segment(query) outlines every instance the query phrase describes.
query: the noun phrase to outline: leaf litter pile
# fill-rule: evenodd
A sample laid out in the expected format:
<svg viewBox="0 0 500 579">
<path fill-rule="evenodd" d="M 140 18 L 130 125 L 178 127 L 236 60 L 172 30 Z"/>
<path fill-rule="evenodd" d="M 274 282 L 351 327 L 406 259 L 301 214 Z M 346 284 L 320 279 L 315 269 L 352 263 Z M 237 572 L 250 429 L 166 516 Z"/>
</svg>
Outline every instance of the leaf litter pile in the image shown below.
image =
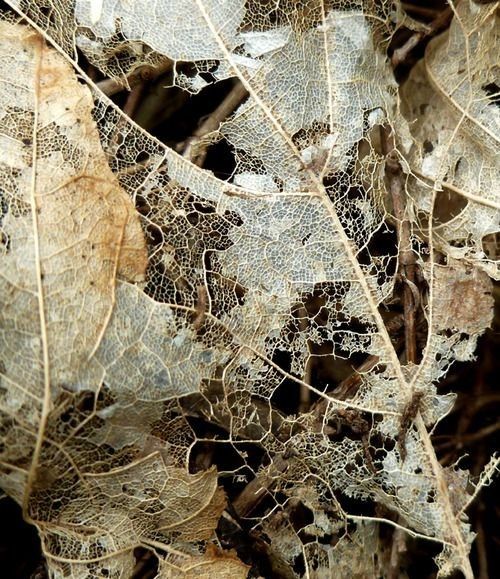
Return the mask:
<svg viewBox="0 0 500 579">
<path fill-rule="evenodd" d="M 360 578 L 493 577 L 496 513 L 494 479 L 499 466 L 494 443 L 500 398 L 493 385 L 498 371 L 498 236 L 500 228 L 500 3 L 466 0 L 412 2 L 360 0 L 11 0 L 0 6 L 0 565 L 8 578 Z"/>
</svg>

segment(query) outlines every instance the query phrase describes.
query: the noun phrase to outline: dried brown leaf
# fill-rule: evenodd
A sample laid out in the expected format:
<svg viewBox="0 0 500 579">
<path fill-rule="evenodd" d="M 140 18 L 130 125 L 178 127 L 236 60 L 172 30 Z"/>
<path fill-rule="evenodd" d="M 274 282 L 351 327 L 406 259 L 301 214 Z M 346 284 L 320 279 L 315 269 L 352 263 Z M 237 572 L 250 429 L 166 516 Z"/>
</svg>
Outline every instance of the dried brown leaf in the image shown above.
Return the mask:
<svg viewBox="0 0 500 579">
<path fill-rule="evenodd" d="M 192 558 L 189 562 L 176 566 L 160 561 L 160 566 L 159 579 L 173 579 L 177 578 L 188 579 L 245 579 L 248 575 L 249 567 L 241 562 L 234 551 L 223 551 L 212 545 L 209 547 L 204 555 L 196 558 Z"/>
<path fill-rule="evenodd" d="M 136 287 L 123 281 L 144 282 L 148 258 L 142 226 L 132 202 L 110 168 L 94 118 L 94 104 L 90 90 L 79 81 L 68 62 L 30 28 L 1 21 L 0 26 L 0 51 L 3 61 L 17 64 L 16 84 L 7 77 L 8 67 L 3 69 L 0 86 L 0 106 L 2 150 L 0 180 L 3 199 L 0 292 L 2 303 L 0 316 L 1 364 L 0 401 L 2 437 L 0 479 L 4 488 L 23 505 L 24 514 L 40 531 L 44 552 L 54 576 L 131 576 L 134 547 L 153 541 L 166 549 L 211 538 L 225 504 L 214 469 L 191 476 L 185 467 L 191 434 L 161 403 L 179 394 L 198 390 L 200 380 L 182 381 L 180 390 L 175 380 L 193 363 L 189 334 L 169 345 L 156 338 L 153 331 L 141 337 L 154 310 L 156 331 L 165 337 L 179 328 L 168 308 L 153 303 Z M 153 426 L 164 419 L 166 435 L 154 434 Z M 134 387 L 134 351 L 141 369 Z M 168 371 L 172 390 L 165 389 L 165 376 Z M 160 379 L 163 389 L 160 393 L 155 384 Z"/>
</svg>

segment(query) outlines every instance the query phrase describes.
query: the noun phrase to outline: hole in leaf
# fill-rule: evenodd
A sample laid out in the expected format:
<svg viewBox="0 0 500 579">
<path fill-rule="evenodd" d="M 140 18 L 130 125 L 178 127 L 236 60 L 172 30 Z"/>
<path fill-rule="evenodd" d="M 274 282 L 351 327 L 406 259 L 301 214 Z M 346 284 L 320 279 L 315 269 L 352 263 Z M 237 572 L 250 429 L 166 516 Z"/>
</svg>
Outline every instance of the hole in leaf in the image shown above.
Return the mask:
<svg viewBox="0 0 500 579">
<path fill-rule="evenodd" d="M 492 105 L 493 104 L 500 108 L 500 87 L 495 83 L 489 83 L 482 86 L 482 88 L 487 94 Z"/>
</svg>

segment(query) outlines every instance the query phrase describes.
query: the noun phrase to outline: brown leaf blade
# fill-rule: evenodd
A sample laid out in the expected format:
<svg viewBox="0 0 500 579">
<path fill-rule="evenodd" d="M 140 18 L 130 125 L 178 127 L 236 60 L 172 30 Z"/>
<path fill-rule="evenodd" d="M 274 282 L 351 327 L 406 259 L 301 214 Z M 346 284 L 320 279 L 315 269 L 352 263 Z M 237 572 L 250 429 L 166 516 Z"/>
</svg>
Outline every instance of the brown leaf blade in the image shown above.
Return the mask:
<svg viewBox="0 0 500 579">
<path fill-rule="evenodd" d="M 0 77 L 1 157 L 0 185 L 5 205 L 1 226 L 0 267 L 1 327 L 0 430 L 2 437 L 0 475 L 2 487 L 24 507 L 24 516 L 38 527 L 49 566 L 54 576 L 130 576 L 134 565 L 133 550 L 137 545 L 161 544 L 165 550 L 211 539 L 225 503 L 214 469 L 191 476 L 185 466 L 192 433 L 162 402 L 199 388 L 199 375 L 181 380 L 182 390 L 175 390 L 178 376 L 190 373 L 192 349 L 187 328 L 174 346 L 154 337 L 153 331 L 143 339 L 142 332 L 153 312 L 164 319 L 164 337 L 177 328 L 171 311 L 150 301 L 138 288 L 125 282 L 144 282 L 148 256 L 142 226 L 129 196 L 123 191 L 104 153 L 94 117 L 94 101 L 88 88 L 79 82 L 71 66 L 31 28 L 0 21 L 0 57 L 7 62 L 18 62 L 16 82 L 9 80 L 7 66 Z M 142 352 L 143 371 L 135 377 L 130 370 L 133 351 Z M 164 419 L 166 436 L 153 434 L 153 425 Z M 198 349 L 208 363 L 211 353 Z M 164 387 L 167 371 L 172 391 Z"/>
</svg>

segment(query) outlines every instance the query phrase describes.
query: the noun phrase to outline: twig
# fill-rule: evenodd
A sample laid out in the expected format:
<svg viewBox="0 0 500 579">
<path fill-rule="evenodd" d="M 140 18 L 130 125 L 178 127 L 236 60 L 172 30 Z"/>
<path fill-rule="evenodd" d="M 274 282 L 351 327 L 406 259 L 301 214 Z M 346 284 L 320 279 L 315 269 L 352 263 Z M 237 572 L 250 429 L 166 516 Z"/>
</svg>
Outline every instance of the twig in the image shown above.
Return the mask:
<svg viewBox="0 0 500 579">
<path fill-rule="evenodd" d="M 489 579 L 490 575 L 488 571 L 488 561 L 486 544 L 486 540 L 484 528 L 482 521 L 482 518 L 478 515 L 475 528 L 476 534 L 475 546 L 477 553 L 479 572 L 477 578 L 480 579 Z M 479 510 L 484 511 L 484 507 Z"/>
<path fill-rule="evenodd" d="M 232 505 L 239 517 L 247 517 L 257 505 L 265 498 L 276 482 L 279 475 L 287 469 L 288 463 L 284 458 L 277 456 L 273 461 L 270 472 L 264 473 L 260 473 L 252 480 L 246 486 L 233 502 Z"/>
<path fill-rule="evenodd" d="M 416 280 L 416 257 L 411 245 L 411 238 L 410 223 L 405 214 L 405 206 L 403 188 L 403 174 L 398 159 L 394 141 L 394 136 L 390 129 L 383 129 L 383 136 L 382 140 L 384 151 L 387 157 L 386 165 L 390 192 L 393 204 L 394 215 L 399 225 L 398 237 L 399 243 L 399 251 L 400 273 L 405 283 L 403 291 L 403 302 L 405 329 L 405 350 L 407 363 L 417 363 L 416 330 L 416 309 L 420 300 Z"/>
<path fill-rule="evenodd" d="M 407 551 L 406 538 L 406 532 L 400 528 L 395 528 L 393 533 L 392 544 L 388 574 L 388 579 L 397 579 L 401 577 L 400 564 L 401 556 Z"/>
<path fill-rule="evenodd" d="M 410 12 L 418 15 L 422 17 L 427 18 L 434 19 L 437 13 L 439 13 L 439 9 L 428 7 L 423 7 L 416 5 L 407 3 L 403 3 L 402 6 L 406 13 L 410 13 Z"/>
<path fill-rule="evenodd" d="M 88 76 L 92 81 L 92 82 L 96 83 L 98 76 L 99 72 L 97 68 L 93 65 L 89 63 L 86 71 Z"/>
<path fill-rule="evenodd" d="M 424 396 L 424 391 L 415 391 L 412 396 L 410 401 L 407 404 L 402 413 L 399 430 L 397 437 L 397 443 L 402 463 L 406 460 L 407 453 L 406 448 L 406 436 L 409 429 L 420 411 L 421 402 Z"/>
<path fill-rule="evenodd" d="M 193 329 L 197 332 L 203 325 L 208 305 L 208 295 L 206 287 L 203 285 L 199 285 L 197 288 L 197 296 L 196 311 L 196 315 L 192 323 Z"/>
<path fill-rule="evenodd" d="M 144 579 L 150 573 L 151 569 L 149 569 L 153 563 L 154 553 L 150 550 L 145 550 L 137 561 L 133 571 L 132 579 Z"/>
<path fill-rule="evenodd" d="M 452 10 L 448 7 L 437 15 L 428 26 L 427 31 L 420 31 L 413 33 L 402 46 L 394 50 L 391 60 L 392 66 L 395 67 L 405 62 L 412 50 L 424 40 L 435 35 L 448 26 L 453 14 Z"/>
<path fill-rule="evenodd" d="M 149 65 L 144 65 L 135 69 L 128 77 L 106 79 L 97 83 L 97 87 L 107 96 L 111 96 L 125 90 L 131 90 L 138 84 L 154 80 L 172 68 L 172 61 L 166 60 L 156 67 Z"/>
<path fill-rule="evenodd" d="M 184 150 L 183 155 L 198 166 L 203 166 L 206 157 L 208 144 L 207 142 L 203 142 L 203 138 L 210 133 L 217 130 L 222 122 L 231 114 L 247 95 L 247 91 L 242 84 L 238 81 L 230 92 L 221 103 L 206 119 L 198 128 L 187 142 Z"/>
<path fill-rule="evenodd" d="M 240 538 L 237 542 L 237 546 L 245 545 L 255 553 L 257 560 L 264 559 L 275 575 L 287 579 L 293 579 L 295 575 L 292 569 L 283 557 L 273 547 L 254 532 L 245 530 L 239 520 L 248 516 L 252 511 L 265 497 L 279 479 L 279 475 L 287 469 L 288 463 L 281 456 L 277 456 L 267 473 L 259 473 L 244 489 L 232 503 L 228 503 L 228 507 L 223 513 L 222 517 L 238 534 Z M 234 533 L 224 535 L 225 539 Z M 221 528 L 219 528 L 219 536 L 223 538 L 220 534 Z"/>
<path fill-rule="evenodd" d="M 403 175 L 396 151 L 393 131 L 385 127 L 382 131 L 382 145 L 386 158 L 386 167 L 390 193 L 393 205 L 394 215 L 398 224 L 399 259 L 400 273 L 405 282 L 403 290 L 403 307 L 406 363 L 417 363 L 416 318 L 416 311 L 419 301 L 418 289 L 416 283 L 416 259 L 411 244 L 411 237 L 410 224 L 405 214 L 405 203 L 403 197 Z M 401 555 L 406 549 L 406 537 L 402 529 L 395 529 L 393 536 L 390 561 L 389 578 L 396 579 L 399 575 L 399 562 Z M 401 460 L 405 461 L 406 449 L 406 433 L 419 410 L 418 400 L 414 410 L 413 395 L 402 415 L 398 441 L 400 449 Z"/>
<path fill-rule="evenodd" d="M 436 449 L 443 450 L 449 448 L 453 448 L 458 449 L 462 448 L 465 444 L 469 444 L 473 442 L 476 442 L 494 433 L 498 430 L 500 430 L 500 423 L 494 423 L 479 430 L 473 433 L 458 436 L 454 436 L 451 440 L 446 441 L 436 445 Z"/>
<path fill-rule="evenodd" d="M 132 120 L 143 93 L 145 85 L 144 82 L 140 82 L 133 88 L 129 94 L 125 104 L 123 108 L 123 112 Z"/>
</svg>

